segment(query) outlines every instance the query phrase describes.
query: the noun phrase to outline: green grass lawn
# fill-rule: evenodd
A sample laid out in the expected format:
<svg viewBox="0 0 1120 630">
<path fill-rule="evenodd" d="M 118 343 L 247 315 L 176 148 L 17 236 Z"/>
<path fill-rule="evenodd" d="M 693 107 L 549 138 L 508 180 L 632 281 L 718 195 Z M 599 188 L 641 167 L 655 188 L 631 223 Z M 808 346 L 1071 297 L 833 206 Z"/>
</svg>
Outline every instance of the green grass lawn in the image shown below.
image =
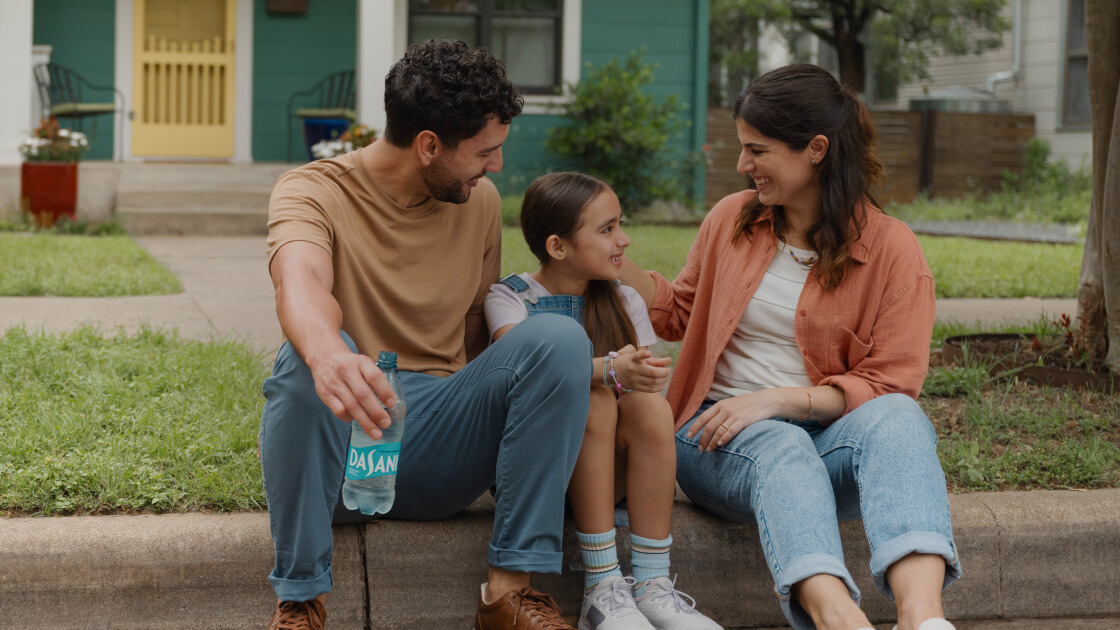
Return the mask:
<svg viewBox="0 0 1120 630">
<path fill-rule="evenodd" d="M 106 336 L 89 327 L 65 334 L 29 333 L 20 328 L 7 330 L 0 339 L 0 501 L 0 511 L 19 514 L 130 513 L 141 511 L 253 510 L 265 507 L 260 467 L 254 452 L 263 400 L 260 388 L 268 371 L 259 355 L 242 342 L 181 340 L 175 333 L 152 330 Z"/>
<path fill-rule="evenodd" d="M 1056 244 L 991 241 L 953 237 L 940 237 L 919 235 L 919 240 L 935 279 L 937 296 L 942 298 L 1021 297 L 1075 297 L 1079 279 L 1083 245 L 1060 245 Z"/>
<path fill-rule="evenodd" d="M 937 296 L 941 298 L 972 297 L 1075 297 L 1078 282 L 1083 246 L 991 241 L 950 237 L 918 236 L 936 282 Z M 683 266 L 689 249 L 697 232 L 697 227 L 647 226 L 626 227 L 633 243 L 626 253 L 644 269 L 659 271 L 669 279 L 674 278 Z M 503 273 L 534 271 L 538 266 L 537 259 L 529 252 L 519 228 L 503 228 Z"/>
<path fill-rule="evenodd" d="M 61 235 L 45 233 L 0 233 L 0 296 L 59 296 L 98 297 L 179 293 L 182 288 L 177 278 L 127 236 L 110 236 L 94 237 Z"/>
<path fill-rule="evenodd" d="M 0 473 L 0 510 L 5 516 L 259 510 L 266 506 L 255 441 L 263 402 L 261 386 L 269 371 L 262 357 L 240 342 L 183 340 L 172 332 L 149 330 L 105 336 L 93 327 L 62 334 L 29 333 L 18 327 L 0 335 Z M 1120 395 L 1043 388 L 1007 378 L 992 379 L 982 363 L 959 367 L 943 365 L 937 348 L 920 402 L 939 434 L 938 452 L 951 489 L 955 491 L 1120 487 Z M 939 326 L 934 339 L 979 330 L 953 323 Z M 1049 326 L 1042 322 L 1015 330 L 1043 330 Z"/>
<path fill-rule="evenodd" d="M 1062 194 L 1049 190 L 1041 190 L 1031 194 L 1008 192 L 995 192 L 982 199 L 978 198 L 966 199 L 919 198 L 908 204 L 889 204 L 884 208 L 887 213 L 907 221 L 999 221 L 1076 224 L 1085 225 L 1088 219 L 1091 194 L 1089 187 Z"/>
<path fill-rule="evenodd" d="M 939 365 L 936 352 L 919 401 L 939 434 L 938 452 L 951 489 L 957 491 L 1093 488 L 1120 486 L 1120 397 L 1112 392 L 1097 392 L 1035 386 L 1010 378 L 992 379 L 987 364 L 975 363 L 963 367 Z"/>
</svg>

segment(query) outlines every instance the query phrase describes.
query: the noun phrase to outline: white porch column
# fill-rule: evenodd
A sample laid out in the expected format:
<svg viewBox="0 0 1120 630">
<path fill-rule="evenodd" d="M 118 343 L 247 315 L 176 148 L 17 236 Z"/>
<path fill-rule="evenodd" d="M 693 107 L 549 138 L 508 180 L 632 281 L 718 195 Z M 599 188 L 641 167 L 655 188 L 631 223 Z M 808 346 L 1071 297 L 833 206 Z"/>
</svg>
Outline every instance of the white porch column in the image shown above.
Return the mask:
<svg viewBox="0 0 1120 630">
<path fill-rule="evenodd" d="M 407 34 L 407 0 L 359 0 L 358 8 L 356 76 L 357 90 L 356 99 L 358 122 L 371 126 L 382 136 L 385 127 L 384 98 L 384 79 L 391 66 L 404 54 Z"/>
<path fill-rule="evenodd" d="M 32 96 L 35 89 L 32 71 L 32 35 L 33 3 L 27 0 L 0 0 L 0 84 L 6 87 L 0 91 L 0 165 L 20 163 L 21 157 L 17 148 L 30 130 L 29 125 L 33 118 L 32 107 Z"/>
<path fill-rule="evenodd" d="M 135 159 L 131 154 L 132 138 L 132 122 L 134 114 L 133 81 L 133 0 L 115 0 L 114 84 L 117 89 L 121 90 L 124 99 L 125 111 L 123 116 L 114 115 L 114 124 L 124 124 L 120 133 L 114 135 L 114 141 L 120 138 L 121 146 L 114 146 L 113 161 L 131 161 Z"/>
<path fill-rule="evenodd" d="M 252 113 L 254 0 L 237 0 L 236 29 L 235 70 L 237 79 L 235 90 L 235 146 L 233 163 L 252 163 Z"/>
</svg>

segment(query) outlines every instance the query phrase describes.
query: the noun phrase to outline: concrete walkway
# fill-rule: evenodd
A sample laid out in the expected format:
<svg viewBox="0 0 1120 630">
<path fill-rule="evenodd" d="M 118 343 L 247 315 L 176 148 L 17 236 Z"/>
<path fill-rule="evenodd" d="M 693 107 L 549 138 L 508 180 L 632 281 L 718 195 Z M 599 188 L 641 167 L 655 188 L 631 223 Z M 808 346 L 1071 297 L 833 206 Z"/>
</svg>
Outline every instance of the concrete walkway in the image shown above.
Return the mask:
<svg viewBox="0 0 1120 630">
<path fill-rule="evenodd" d="M 1065 224 L 1045 224 L 999 221 L 907 221 L 908 226 L 916 233 L 943 236 L 956 236 L 992 240 L 1003 240 L 1062 244 L 1072 244 L 1084 242 L 1084 236 L 1076 226 Z"/>
<path fill-rule="evenodd" d="M 273 602 L 266 576 L 273 561 L 267 514 L 242 514 L 0 519 L 0 628 L 238 629 L 264 626 Z M 963 630 L 987 630 L 1061 628 L 1096 630 L 1120 627 L 1120 490 L 965 494 L 951 497 L 954 528 L 966 576 L 945 594 L 948 613 Z M 484 575 L 493 505 L 482 499 L 462 515 L 435 523 L 384 522 L 335 528 L 334 589 L 328 601 L 331 628 L 470 628 L 478 583 Z M 143 324 L 178 328 L 184 336 L 203 339 L 227 335 L 246 340 L 269 355 L 281 342 L 265 260 L 263 237 L 143 237 L 138 242 L 179 276 L 186 291 L 174 296 L 126 298 L 0 298 L 0 331 L 19 324 L 32 329 L 67 330 L 83 322 L 134 329 Z M 682 588 L 729 629 L 783 627 L 754 526 L 728 523 L 700 511 L 680 496 L 674 515 L 674 562 Z M 943 300 L 936 305 L 939 319 L 966 322 L 1034 321 L 1039 314 L 1075 313 L 1075 300 Z M 875 590 L 866 571 L 869 558 L 860 523 L 847 523 L 843 528 L 846 560 L 864 594 L 864 608 L 880 628 L 891 628 L 892 605 Z M 573 531 L 569 525 L 565 547 L 569 557 L 564 576 L 542 576 L 535 585 L 553 594 L 566 612 L 578 611 L 580 580 Z M 624 543 L 619 557 L 629 558 Z"/>
</svg>

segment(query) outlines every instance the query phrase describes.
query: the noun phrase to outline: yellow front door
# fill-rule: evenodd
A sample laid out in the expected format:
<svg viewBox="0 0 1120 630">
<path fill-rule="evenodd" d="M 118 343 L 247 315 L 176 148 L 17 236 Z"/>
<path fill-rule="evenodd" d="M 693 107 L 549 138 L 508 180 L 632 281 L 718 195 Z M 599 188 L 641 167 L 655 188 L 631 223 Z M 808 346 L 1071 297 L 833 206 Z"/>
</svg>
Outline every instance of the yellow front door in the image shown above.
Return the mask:
<svg viewBox="0 0 1120 630">
<path fill-rule="evenodd" d="M 135 117 L 132 124 L 132 154 L 136 156 L 224 158 L 232 157 L 234 152 L 234 61 L 236 0 L 134 0 L 134 44 L 133 95 Z"/>
</svg>

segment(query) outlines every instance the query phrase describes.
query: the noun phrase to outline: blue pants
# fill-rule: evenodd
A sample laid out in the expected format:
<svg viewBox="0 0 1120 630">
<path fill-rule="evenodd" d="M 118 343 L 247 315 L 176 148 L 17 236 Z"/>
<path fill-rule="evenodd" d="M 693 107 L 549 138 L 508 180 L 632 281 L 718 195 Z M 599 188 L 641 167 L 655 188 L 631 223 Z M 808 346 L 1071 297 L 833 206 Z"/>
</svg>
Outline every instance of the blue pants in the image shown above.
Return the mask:
<svg viewBox="0 0 1120 630">
<path fill-rule="evenodd" d="M 565 492 L 579 452 L 589 406 L 591 344 L 581 326 L 570 318 L 550 314 L 522 322 L 460 371 L 448 377 L 401 371 L 400 379 L 408 410 L 398 467 L 396 501 L 387 518 L 418 520 L 440 519 L 460 512 L 492 486 L 496 487 L 496 511 L 488 559 L 490 565 L 508 570 L 559 573 L 562 565 L 562 538 Z M 341 492 L 351 425 L 337 419 L 317 396 L 310 370 L 289 343 L 284 343 L 263 389 L 266 400 L 260 430 L 261 459 L 277 563 L 269 579 L 280 600 L 306 601 L 331 590 L 332 523 L 356 523 L 371 519 L 342 507 Z M 344 340 L 356 352 L 353 342 L 343 333 Z"/>
<path fill-rule="evenodd" d="M 695 417 L 677 432 L 678 483 L 691 500 L 715 514 L 735 521 L 756 523 L 783 612 L 795 630 L 811 630 L 814 626 L 806 612 L 790 597 L 793 585 L 816 574 L 830 574 L 842 579 L 857 603 L 861 595 L 844 563 L 838 520 L 862 518 L 871 551 L 870 568 L 879 591 L 893 598 L 885 577 L 888 567 L 912 552 L 941 555 L 947 563 L 944 587 L 959 578 L 961 571 L 953 538 L 945 480 L 936 452 L 936 433 L 915 401 L 902 394 L 888 394 L 867 402 L 830 425 L 776 419 L 760 421 L 745 428 L 724 446 L 703 454 L 697 450 L 698 437 L 685 437 Z"/>
</svg>

